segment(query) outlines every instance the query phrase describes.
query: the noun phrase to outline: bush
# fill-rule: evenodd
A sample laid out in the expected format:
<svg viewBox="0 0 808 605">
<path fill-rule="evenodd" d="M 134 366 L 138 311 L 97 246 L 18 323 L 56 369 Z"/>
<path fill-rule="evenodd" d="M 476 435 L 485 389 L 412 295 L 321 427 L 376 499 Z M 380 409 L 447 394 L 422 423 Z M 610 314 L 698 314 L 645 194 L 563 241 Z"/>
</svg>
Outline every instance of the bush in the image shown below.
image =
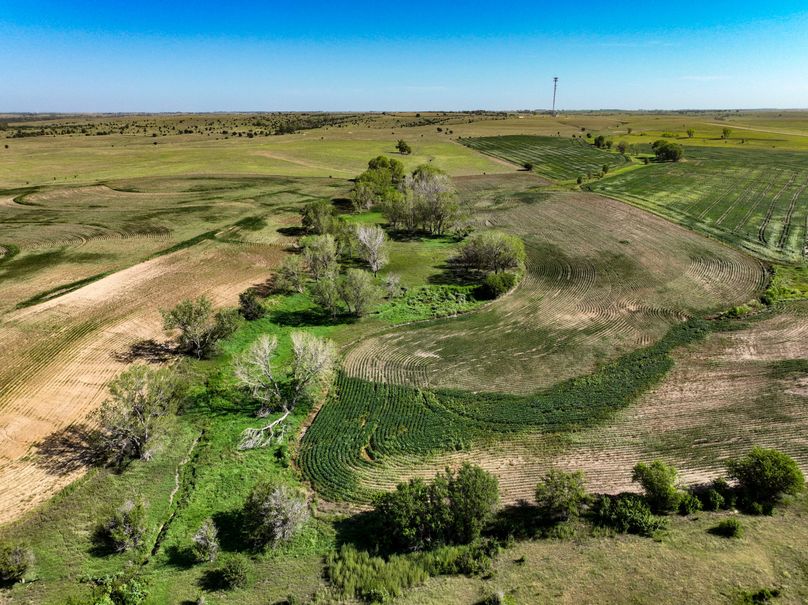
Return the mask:
<svg viewBox="0 0 808 605">
<path fill-rule="evenodd" d="M 548 521 L 564 520 L 578 515 L 588 498 L 584 482 L 584 476 L 581 471 L 571 472 L 566 472 L 554 469 L 548 472 L 536 488 L 536 503 L 542 517 Z"/>
<path fill-rule="evenodd" d="M 216 560 L 219 550 L 218 532 L 216 527 L 211 519 L 207 519 L 198 530 L 193 537 L 193 552 L 198 562 L 212 562 Z"/>
<path fill-rule="evenodd" d="M 752 508 L 757 504 L 765 510 L 778 501 L 785 495 L 796 495 L 805 488 L 805 478 L 794 460 L 786 454 L 773 449 L 754 447 L 746 456 L 729 461 L 727 465 L 728 476 L 738 482 L 738 491 L 746 506 Z"/>
<path fill-rule="evenodd" d="M 688 492 L 681 495 L 679 503 L 679 513 L 682 515 L 690 515 L 702 510 L 702 502 L 698 497 L 691 493 Z"/>
<path fill-rule="evenodd" d="M 369 554 L 346 545 L 337 552 L 330 552 L 326 558 L 326 572 L 329 579 L 342 593 L 345 597 L 362 599 L 369 602 L 383 602 L 392 597 L 399 597 L 408 589 L 426 581 L 430 576 L 423 567 L 403 556 L 394 556 L 387 560 Z"/>
<path fill-rule="evenodd" d="M 249 321 L 251 321 L 259 319 L 264 316 L 266 312 L 257 293 L 254 288 L 250 288 L 239 294 L 239 311 L 243 318 Z"/>
<path fill-rule="evenodd" d="M 0 585 L 9 585 L 22 580 L 33 563 L 33 553 L 27 548 L 19 545 L 3 544 L 0 547 Z"/>
<path fill-rule="evenodd" d="M 95 605 L 140 605 L 145 602 L 148 596 L 147 587 L 143 580 L 137 578 L 135 570 L 131 570 L 101 577 L 93 577 L 82 580 L 94 585 L 91 602 Z"/>
<path fill-rule="evenodd" d="M 740 538 L 743 533 L 743 529 L 741 523 L 738 519 L 733 517 L 733 518 L 724 519 L 716 526 L 711 529 L 710 532 L 716 535 L 728 538 Z"/>
<path fill-rule="evenodd" d="M 534 168 L 534 164 L 531 162 L 524 162 L 523 164 L 523 168 L 527 171 L 532 171 Z"/>
<path fill-rule="evenodd" d="M 245 588 L 249 583 L 249 578 L 251 566 L 250 560 L 242 554 L 238 553 L 228 554 L 222 556 L 220 560 L 220 564 L 215 573 L 218 584 L 222 589 L 231 590 L 241 588 Z"/>
<path fill-rule="evenodd" d="M 602 495 L 594 504 L 591 514 L 596 525 L 608 527 L 622 533 L 629 533 L 647 536 L 651 536 L 666 526 L 665 519 L 655 516 L 651 511 L 645 499 L 635 494 L 621 494 L 616 496 Z"/>
<path fill-rule="evenodd" d="M 309 512 L 305 498 L 286 486 L 269 483 L 261 483 L 255 487 L 245 503 L 243 513 L 248 540 L 257 548 L 261 549 L 267 546 L 274 546 L 283 542 L 289 541 L 309 518 Z"/>
<path fill-rule="evenodd" d="M 221 310 L 214 313 L 211 301 L 204 296 L 194 300 L 184 300 L 172 309 L 168 311 L 162 311 L 165 331 L 169 333 L 177 331 L 177 344 L 180 351 L 198 358 L 204 358 L 211 354 L 220 340 L 228 337 L 234 332 L 237 326 L 237 313 L 233 310 Z"/>
<path fill-rule="evenodd" d="M 526 258 L 524 244 L 520 238 L 516 236 L 496 231 L 487 231 L 473 234 L 463 245 L 456 260 L 458 264 L 472 270 L 500 273 L 498 272 L 517 269 L 522 267 Z"/>
<path fill-rule="evenodd" d="M 661 139 L 656 141 L 652 144 L 652 148 L 658 161 L 667 162 L 678 162 L 683 156 L 684 151 L 681 145 L 673 143 Z"/>
<path fill-rule="evenodd" d="M 511 290 L 516 285 L 517 277 L 514 273 L 508 272 L 500 273 L 489 273 L 486 277 L 480 289 L 480 298 L 487 299 L 495 299 Z"/>
<path fill-rule="evenodd" d="M 652 511 L 658 514 L 670 512 L 677 509 L 681 495 L 675 485 L 677 474 L 676 469 L 659 460 L 655 460 L 651 464 L 639 463 L 633 469 L 632 481 L 640 483 L 644 491 L 646 499 Z"/>
<path fill-rule="evenodd" d="M 142 546 L 146 531 L 146 517 L 145 508 L 142 502 L 129 500 L 116 510 L 113 514 L 98 530 L 98 537 L 105 541 L 113 549 L 117 552 L 125 552 Z"/>
<path fill-rule="evenodd" d="M 422 550 L 445 544 L 467 544 L 479 538 L 481 532 L 492 516 L 498 500 L 498 484 L 494 477 L 480 468 L 465 463 L 458 472 L 454 473 L 449 470 L 436 476 L 429 484 L 420 479 L 414 479 L 400 485 L 392 492 L 380 494 L 376 499 L 375 517 L 379 525 L 378 534 L 380 542 L 392 550 Z"/>
</svg>

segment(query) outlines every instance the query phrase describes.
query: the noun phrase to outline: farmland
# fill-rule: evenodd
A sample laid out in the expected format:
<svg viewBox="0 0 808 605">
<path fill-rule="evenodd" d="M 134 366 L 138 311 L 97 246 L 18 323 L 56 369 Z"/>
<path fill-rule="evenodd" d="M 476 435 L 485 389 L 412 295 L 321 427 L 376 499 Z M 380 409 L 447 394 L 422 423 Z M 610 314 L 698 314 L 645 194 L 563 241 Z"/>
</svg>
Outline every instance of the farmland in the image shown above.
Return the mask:
<svg viewBox="0 0 808 605">
<path fill-rule="evenodd" d="M 521 166 L 529 163 L 538 174 L 557 180 L 571 180 L 581 176 L 600 172 L 604 165 L 613 168 L 623 166 L 628 162 L 625 156 L 598 149 L 580 139 L 570 139 L 555 137 L 518 136 L 511 135 L 486 138 L 463 138 L 462 143 L 483 153 L 507 160 Z"/>
<path fill-rule="evenodd" d="M 674 164 L 655 164 L 608 178 L 591 185 L 593 190 L 623 199 L 689 227 L 728 241 L 764 258 L 790 262 L 803 262 L 808 254 L 807 228 L 808 216 L 808 172 L 803 153 L 771 150 L 765 152 L 750 150 L 688 147 L 687 161 Z"/>
<path fill-rule="evenodd" d="M 630 476 L 634 463 L 660 458 L 679 468 L 682 485 L 709 481 L 723 472 L 725 461 L 758 445 L 780 449 L 808 470 L 805 358 L 808 327 L 804 249 L 808 174 L 801 151 L 805 116 L 749 115 L 594 112 L 551 115 L 483 113 L 406 112 L 378 114 L 251 114 L 10 118 L 0 160 L 0 539 L 28 544 L 37 557 L 28 583 L 0 588 L 0 603 L 84 603 L 92 590 L 86 578 L 134 570 L 149 588 L 146 603 L 338 602 L 323 561 L 356 538 L 374 496 L 404 480 L 472 462 L 497 477 L 503 510 L 534 497 L 536 484 L 550 468 L 584 471 L 590 493 L 638 491 Z M 718 518 L 739 516 L 727 511 L 669 518 L 669 530 L 651 539 L 609 533 L 582 520 L 554 538 L 503 540 L 490 575 L 438 576 L 392 602 L 471 604 L 501 589 L 518 602 L 619 602 L 628 593 L 638 602 L 678 603 L 686 598 L 734 604 L 745 589 L 778 587 L 784 604 L 804 601 L 805 496 L 769 516 L 743 516 L 744 539 L 729 541 L 707 533 Z M 323 201 L 345 225 L 377 225 L 386 231 L 388 259 L 375 281 L 379 291 L 367 316 L 324 312 L 310 289 L 283 290 L 274 281 L 279 265 L 302 246 L 301 207 Z M 290 333 L 299 330 L 335 341 L 340 363 L 327 397 L 295 408 L 280 442 L 253 450 L 238 449 L 243 431 L 279 417 L 256 418 L 257 403 L 237 382 L 234 361 L 262 335 L 278 337 L 278 367 L 292 358 Z M 96 409 L 107 396 L 108 382 L 134 362 L 166 367 L 189 383 L 179 413 L 169 415 L 148 456 L 119 469 L 96 464 L 86 454 Z M 379 153 L 401 160 L 407 172 L 424 163 L 447 172 L 469 216 L 469 226 L 443 234 L 391 230 L 382 207 L 352 211 L 351 180 Z M 180 358 L 163 333 L 160 310 L 204 294 L 219 308 L 237 306 L 239 292 L 257 286 L 264 317 L 239 323 L 209 359 Z M 476 298 L 477 282 L 464 281 L 452 261 L 472 233 L 488 229 L 517 235 L 527 252 L 518 285 L 495 300 Z M 291 541 L 261 552 L 245 547 L 243 504 L 254 487 L 264 480 L 305 491 L 313 516 Z M 145 546 L 127 553 L 101 552 L 93 539 L 100 520 L 129 498 L 145 501 Z M 212 583 L 216 563 L 195 561 L 190 545 L 206 518 L 217 527 L 222 553 L 245 555 L 251 575 L 249 586 L 227 592 Z M 686 145 L 684 162 L 659 164 L 592 147 L 581 129 L 645 148 L 663 132 Z M 719 140 L 723 122 L 750 129 L 750 143 Z M 359 255 L 345 251 L 340 271 L 367 267 Z M 382 289 L 388 274 L 396 274 L 403 289 L 395 296 Z M 413 145 L 410 156 L 394 150 L 399 137 Z M 700 134 L 689 141 L 681 128 L 694 124 Z"/>
</svg>

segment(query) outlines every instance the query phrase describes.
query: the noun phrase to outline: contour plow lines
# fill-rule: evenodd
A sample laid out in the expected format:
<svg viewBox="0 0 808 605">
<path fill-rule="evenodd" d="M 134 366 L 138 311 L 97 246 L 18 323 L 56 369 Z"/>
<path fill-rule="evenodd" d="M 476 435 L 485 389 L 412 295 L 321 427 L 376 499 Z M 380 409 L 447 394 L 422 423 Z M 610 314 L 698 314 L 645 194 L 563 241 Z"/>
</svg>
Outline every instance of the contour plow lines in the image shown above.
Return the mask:
<svg viewBox="0 0 808 605">
<path fill-rule="evenodd" d="M 777 180 L 783 172 L 779 170 L 773 170 L 771 179 L 767 184 L 764 190 L 760 194 L 756 196 L 754 204 L 750 204 L 747 210 L 732 230 L 732 234 L 737 234 L 739 230 L 744 228 L 752 215 L 757 209 L 760 204 L 767 196 Z"/>
<path fill-rule="evenodd" d="M 756 207 L 760 200 L 771 187 L 777 176 L 777 171 L 771 171 L 770 177 L 767 181 L 757 177 L 752 184 L 744 187 L 734 201 L 726 206 L 723 211 L 713 223 L 717 226 L 721 226 L 726 217 L 738 207 L 743 208 L 752 198 L 757 200 L 755 204 L 748 204 L 750 208 Z M 758 192 L 762 186 L 764 192 Z"/>
<path fill-rule="evenodd" d="M 763 220 L 760 225 L 758 231 L 758 235 L 757 237 L 759 242 L 765 245 L 767 244 L 766 230 L 777 205 L 777 202 L 786 189 L 788 189 L 792 185 L 796 178 L 796 174 L 794 172 L 784 186 L 773 196 Z"/>
<path fill-rule="evenodd" d="M 740 187 L 735 186 L 731 187 L 722 195 L 718 197 L 711 203 L 704 208 L 697 216 L 698 220 L 703 220 L 710 212 L 715 207 L 726 199 L 731 192 L 739 193 L 732 205 L 737 203 L 738 199 L 748 193 L 750 184 L 755 182 L 760 177 L 760 171 L 752 171 L 752 172 Z"/>
<path fill-rule="evenodd" d="M 777 250 L 783 250 L 788 238 L 789 232 L 791 225 L 792 216 L 798 200 L 808 186 L 808 180 L 806 180 L 793 194 L 786 212 L 779 240 L 778 239 Z"/>
<path fill-rule="evenodd" d="M 106 397 L 106 384 L 126 366 L 129 348 L 138 341 L 163 338 L 159 309 L 169 307 L 184 298 L 207 294 L 216 305 L 233 304 L 239 292 L 263 279 L 284 254 L 277 246 L 220 245 L 210 242 L 191 251 L 184 250 L 152 260 L 111 275 L 59 298 L 8 314 L 0 327 L 0 416 L 0 522 L 15 517 L 71 481 L 85 468 L 62 468 L 57 461 L 48 460 L 43 464 L 40 450 L 32 445 L 71 426 L 85 424 L 89 413 Z"/>
</svg>

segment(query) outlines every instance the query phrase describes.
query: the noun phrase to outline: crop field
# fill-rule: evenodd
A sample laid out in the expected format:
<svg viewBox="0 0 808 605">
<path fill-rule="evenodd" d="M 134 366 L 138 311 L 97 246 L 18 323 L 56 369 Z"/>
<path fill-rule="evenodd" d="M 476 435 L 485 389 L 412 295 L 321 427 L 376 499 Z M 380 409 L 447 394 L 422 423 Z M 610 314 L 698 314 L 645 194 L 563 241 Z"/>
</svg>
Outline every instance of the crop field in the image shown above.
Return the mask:
<svg viewBox="0 0 808 605">
<path fill-rule="evenodd" d="M 654 164 L 606 178 L 593 184 L 592 190 L 625 200 L 684 225 L 730 242 L 764 258 L 790 262 L 804 262 L 808 256 L 808 168 L 804 154 L 777 150 L 748 150 L 687 147 L 685 162 Z"/>
<path fill-rule="evenodd" d="M 527 163 L 533 164 L 533 170 L 543 176 L 557 180 L 571 180 L 589 174 L 599 173 L 605 164 L 611 168 L 623 166 L 629 162 L 625 156 L 600 149 L 577 139 L 573 140 L 557 137 L 520 136 L 512 135 L 482 138 L 462 138 L 462 143 L 483 153 L 500 158 L 521 166 Z"/>
<path fill-rule="evenodd" d="M 347 376 L 419 387 L 446 388 L 527 394 L 589 371 L 625 352 L 658 340 L 669 328 L 690 315 L 705 313 L 747 301 L 764 282 L 763 266 L 748 257 L 614 201 L 589 194 L 557 193 L 549 194 L 526 191 L 480 219 L 524 237 L 528 251 L 527 274 L 520 286 L 505 298 L 474 313 L 447 320 L 409 326 L 407 330 L 388 328 L 366 337 L 346 352 L 343 364 Z M 506 188 L 512 176 L 487 183 L 493 192 Z"/>
</svg>

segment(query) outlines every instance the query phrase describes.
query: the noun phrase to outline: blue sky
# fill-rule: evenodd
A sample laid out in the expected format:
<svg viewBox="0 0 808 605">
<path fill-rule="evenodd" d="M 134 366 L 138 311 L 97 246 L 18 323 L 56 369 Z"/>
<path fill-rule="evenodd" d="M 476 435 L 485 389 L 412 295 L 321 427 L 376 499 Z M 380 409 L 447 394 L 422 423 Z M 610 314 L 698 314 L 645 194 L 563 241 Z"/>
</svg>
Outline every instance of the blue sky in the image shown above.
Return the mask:
<svg viewBox="0 0 808 605">
<path fill-rule="evenodd" d="M 563 2 L 484 3 L 480 2 L 268 2 L 74 1 L 0 0 L 0 111 L 404 110 L 549 108 L 554 75 L 560 76 L 558 107 L 569 109 L 808 107 L 808 0 L 795 1 Z"/>
</svg>

